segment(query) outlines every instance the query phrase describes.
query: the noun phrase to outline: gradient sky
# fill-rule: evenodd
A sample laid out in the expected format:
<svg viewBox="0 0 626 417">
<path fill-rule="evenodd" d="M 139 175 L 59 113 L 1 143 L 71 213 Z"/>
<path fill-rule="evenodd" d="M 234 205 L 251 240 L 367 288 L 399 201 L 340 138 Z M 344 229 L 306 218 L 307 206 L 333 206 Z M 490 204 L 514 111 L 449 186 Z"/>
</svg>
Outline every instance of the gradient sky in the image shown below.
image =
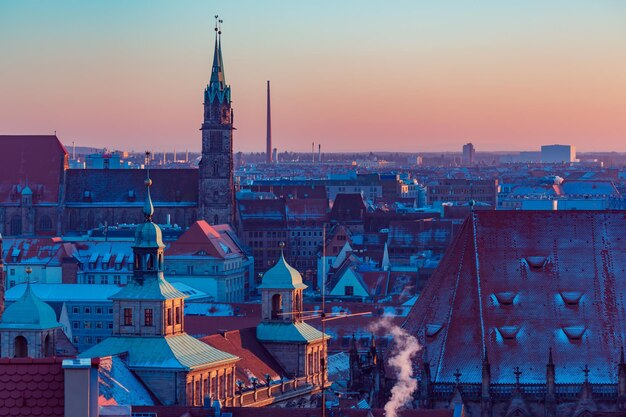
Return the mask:
<svg viewBox="0 0 626 417">
<path fill-rule="evenodd" d="M 460 151 L 462 144 L 471 140 L 479 150 L 533 150 L 546 143 L 572 143 L 581 151 L 602 150 L 626 151 L 626 0 L 402 1 L 329 0 L 301 1 L 166 1 L 0 0 L 0 134 L 35 134 L 56 132 L 65 144 L 75 141 L 77 145 L 142 150 L 199 150 L 203 89 L 209 79 L 213 42 L 213 15 L 217 13 L 224 19 L 222 40 L 227 82 L 231 85 L 236 126 L 235 151 L 263 151 L 265 147 L 265 81 L 271 79 L 274 145 L 283 150 L 308 151 L 313 141 L 322 143 L 322 151 Z"/>
</svg>

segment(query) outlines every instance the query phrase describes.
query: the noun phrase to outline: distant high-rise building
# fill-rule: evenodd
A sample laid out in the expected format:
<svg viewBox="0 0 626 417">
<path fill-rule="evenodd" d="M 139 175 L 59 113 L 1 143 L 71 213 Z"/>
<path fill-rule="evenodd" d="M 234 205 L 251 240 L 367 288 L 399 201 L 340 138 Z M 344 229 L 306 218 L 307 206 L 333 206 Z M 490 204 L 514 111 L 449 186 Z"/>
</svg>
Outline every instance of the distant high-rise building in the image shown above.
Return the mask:
<svg viewBox="0 0 626 417">
<path fill-rule="evenodd" d="M 472 143 L 468 143 L 464 145 L 463 146 L 463 162 L 464 164 L 473 165 L 475 160 L 475 149 Z"/>
<path fill-rule="evenodd" d="M 270 82 L 268 79 L 267 84 L 267 121 L 266 144 L 266 163 L 272 163 L 273 161 L 272 149 L 271 128 L 271 113 L 270 90 Z"/>
<path fill-rule="evenodd" d="M 202 156 L 199 166 L 199 205 L 200 217 L 212 224 L 228 223 L 233 225 L 235 208 L 234 201 L 233 159 L 233 111 L 231 107 L 231 90 L 225 81 L 225 77 L 221 46 L 221 31 L 216 25 L 216 33 L 213 63 L 210 81 L 204 92 L 204 121 L 201 128 L 202 134 Z"/>
<path fill-rule="evenodd" d="M 545 145 L 541 147 L 541 163 L 570 163 L 576 161 L 576 151 L 574 146 L 570 145 Z"/>
</svg>

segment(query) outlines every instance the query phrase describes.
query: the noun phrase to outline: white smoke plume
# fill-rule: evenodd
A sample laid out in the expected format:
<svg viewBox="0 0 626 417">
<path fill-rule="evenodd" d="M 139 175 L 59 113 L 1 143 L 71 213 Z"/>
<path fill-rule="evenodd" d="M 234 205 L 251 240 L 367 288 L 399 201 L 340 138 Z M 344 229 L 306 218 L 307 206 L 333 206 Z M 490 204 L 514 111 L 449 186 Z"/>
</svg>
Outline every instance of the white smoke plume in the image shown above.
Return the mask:
<svg viewBox="0 0 626 417">
<path fill-rule="evenodd" d="M 393 350 L 390 355 L 388 360 L 388 364 L 393 370 L 396 375 L 396 383 L 391 390 L 391 397 L 384 407 L 386 417 L 397 417 L 400 408 L 411 402 L 413 395 L 417 388 L 417 381 L 414 377 L 413 372 L 413 359 L 417 353 L 421 350 L 418 340 L 405 330 L 393 323 L 392 316 L 384 316 L 382 319 L 372 324 L 369 328 L 374 332 L 382 330 L 393 337 Z"/>
</svg>

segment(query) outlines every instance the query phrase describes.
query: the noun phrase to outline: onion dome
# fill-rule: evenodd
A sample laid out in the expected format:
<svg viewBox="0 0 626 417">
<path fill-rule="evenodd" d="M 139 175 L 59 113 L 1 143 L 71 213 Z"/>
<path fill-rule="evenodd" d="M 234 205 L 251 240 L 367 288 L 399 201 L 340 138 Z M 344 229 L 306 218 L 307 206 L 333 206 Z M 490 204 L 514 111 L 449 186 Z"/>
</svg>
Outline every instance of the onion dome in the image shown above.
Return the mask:
<svg viewBox="0 0 626 417">
<path fill-rule="evenodd" d="M 61 326 L 58 322 L 55 311 L 46 303 L 34 294 L 29 283 L 27 283 L 26 288 L 22 296 L 17 300 L 6 308 L 3 314 L 0 323 L 0 329 L 18 329 L 41 330 L 57 328 Z"/>
<path fill-rule="evenodd" d="M 294 268 L 289 265 L 285 260 L 282 248 L 283 244 L 281 247 L 281 256 L 276 264 L 264 274 L 261 285 L 257 288 L 262 289 L 304 289 L 308 287 L 303 282 L 301 274 Z"/>
</svg>

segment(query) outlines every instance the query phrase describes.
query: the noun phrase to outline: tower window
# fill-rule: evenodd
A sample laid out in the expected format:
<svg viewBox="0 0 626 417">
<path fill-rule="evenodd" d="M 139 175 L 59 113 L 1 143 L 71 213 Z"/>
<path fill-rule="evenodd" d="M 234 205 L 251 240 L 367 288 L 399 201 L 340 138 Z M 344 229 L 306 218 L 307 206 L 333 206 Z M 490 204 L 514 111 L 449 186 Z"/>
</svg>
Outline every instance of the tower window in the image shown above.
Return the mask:
<svg viewBox="0 0 626 417">
<path fill-rule="evenodd" d="M 123 313 L 124 325 L 127 326 L 132 326 L 133 324 L 133 315 L 132 308 L 124 308 Z"/>
<path fill-rule="evenodd" d="M 172 318 L 172 310 L 173 309 L 169 308 L 167 310 L 167 325 L 170 326 L 171 326 L 173 321 Z"/>
<path fill-rule="evenodd" d="M 272 297 L 272 301 L 271 318 L 274 319 L 278 319 L 282 318 L 283 307 L 282 306 L 282 296 L 279 294 L 274 294 Z"/>
<path fill-rule="evenodd" d="M 14 341 L 14 357 L 27 357 L 28 355 L 28 343 L 25 337 L 21 336 L 17 336 Z"/>
<path fill-rule="evenodd" d="M 177 325 L 181 324 L 181 314 L 180 307 L 176 306 L 178 307 L 175 307 L 175 322 Z"/>
<path fill-rule="evenodd" d="M 147 326 L 153 326 L 153 309 L 144 309 L 144 325 Z"/>
</svg>

